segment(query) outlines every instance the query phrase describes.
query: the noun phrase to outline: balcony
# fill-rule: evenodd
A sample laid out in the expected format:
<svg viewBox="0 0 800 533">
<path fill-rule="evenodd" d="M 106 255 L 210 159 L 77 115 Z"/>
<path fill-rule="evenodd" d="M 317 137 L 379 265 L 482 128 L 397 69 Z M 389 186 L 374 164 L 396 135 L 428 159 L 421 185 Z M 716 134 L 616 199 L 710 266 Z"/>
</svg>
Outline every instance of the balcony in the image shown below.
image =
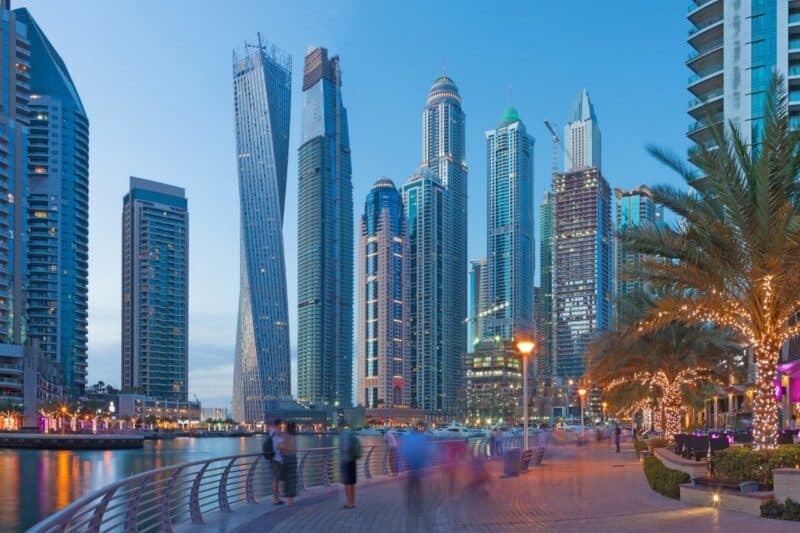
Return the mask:
<svg viewBox="0 0 800 533">
<path fill-rule="evenodd" d="M 688 79 L 688 88 L 697 98 L 703 98 L 712 92 L 723 88 L 723 74 L 722 65 L 718 64 L 692 75 Z"/>
<path fill-rule="evenodd" d="M 707 93 L 701 97 L 695 98 L 688 101 L 688 113 L 694 118 L 698 120 L 702 120 L 706 118 L 709 113 L 713 115 L 721 113 L 723 108 L 723 98 L 724 92 L 722 88 L 718 88 Z"/>
<path fill-rule="evenodd" d="M 689 53 L 687 57 L 687 65 L 693 62 L 699 58 L 709 55 L 714 52 L 721 50 L 723 46 L 723 39 L 720 38 L 706 43 L 701 47 L 694 51 Z"/>
<path fill-rule="evenodd" d="M 691 3 L 687 7 L 688 13 L 687 18 L 694 24 L 700 23 L 707 18 L 717 16 L 721 14 L 723 9 L 723 0 L 695 0 L 695 2 Z"/>
</svg>

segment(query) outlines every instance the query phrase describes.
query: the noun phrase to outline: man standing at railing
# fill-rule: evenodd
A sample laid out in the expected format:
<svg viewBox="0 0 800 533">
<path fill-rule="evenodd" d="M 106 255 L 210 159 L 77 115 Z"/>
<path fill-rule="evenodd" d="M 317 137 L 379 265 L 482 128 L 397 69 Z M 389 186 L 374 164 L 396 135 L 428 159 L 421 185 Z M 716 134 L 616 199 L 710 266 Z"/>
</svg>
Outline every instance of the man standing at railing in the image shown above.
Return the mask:
<svg viewBox="0 0 800 533">
<path fill-rule="evenodd" d="M 277 418 L 270 427 L 262 448 L 263 454 L 269 463 L 272 475 L 272 486 L 273 504 L 282 506 L 285 502 L 280 499 L 280 481 L 283 477 L 283 458 L 280 452 L 280 448 L 282 440 L 282 420 Z"/>
</svg>

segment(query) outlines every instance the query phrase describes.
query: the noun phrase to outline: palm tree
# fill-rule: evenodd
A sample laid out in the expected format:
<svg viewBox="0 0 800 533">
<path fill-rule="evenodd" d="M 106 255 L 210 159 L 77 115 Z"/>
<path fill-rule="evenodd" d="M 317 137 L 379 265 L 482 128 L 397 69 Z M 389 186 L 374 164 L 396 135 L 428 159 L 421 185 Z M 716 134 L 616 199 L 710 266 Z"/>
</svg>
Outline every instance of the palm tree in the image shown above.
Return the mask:
<svg viewBox="0 0 800 533">
<path fill-rule="evenodd" d="M 641 290 L 620 301 L 620 325 L 617 330 L 608 332 L 592 341 L 587 349 L 589 376 L 609 391 L 619 390 L 630 402 L 641 405 L 654 401 L 660 410 L 664 433 L 669 436 L 682 430 L 680 417 L 688 388 L 718 382 L 732 370 L 732 359 L 739 346 L 729 332 L 721 332 L 704 325 L 687 325 L 675 321 L 657 328 L 640 333 L 638 319 L 648 314 L 658 305 L 658 301 Z"/>
<path fill-rule="evenodd" d="M 751 146 L 732 123 L 727 135 L 718 127 L 711 127 L 715 148 L 700 147 L 690 158 L 698 172 L 673 156 L 651 146 L 650 153 L 679 173 L 693 191 L 689 192 L 666 186 L 652 188 L 654 200 L 681 216 L 681 223 L 661 228 L 641 228 L 626 232 L 625 243 L 632 250 L 659 257 L 642 262 L 642 276 L 655 286 L 670 288 L 674 292 L 660 300 L 639 328 L 645 332 L 675 321 L 691 324 L 710 324 L 738 332 L 754 353 L 756 376 L 753 416 L 754 447 L 773 448 L 777 442 L 777 408 L 773 384 L 782 344 L 800 333 L 800 325 L 792 320 L 800 311 L 800 215 L 798 211 L 798 174 L 800 170 L 799 133 L 790 131 L 786 100 L 781 79 L 775 78 L 764 110 L 763 137 Z"/>
</svg>

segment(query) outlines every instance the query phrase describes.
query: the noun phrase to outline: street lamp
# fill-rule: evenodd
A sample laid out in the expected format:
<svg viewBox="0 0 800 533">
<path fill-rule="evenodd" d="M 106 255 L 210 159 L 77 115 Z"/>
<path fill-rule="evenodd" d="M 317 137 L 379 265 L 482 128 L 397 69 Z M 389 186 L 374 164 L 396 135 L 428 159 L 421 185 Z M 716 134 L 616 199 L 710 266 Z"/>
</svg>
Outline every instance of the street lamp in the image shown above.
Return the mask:
<svg viewBox="0 0 800 533">
<path fill-rule="evenodd" d="M 524 435 L 523 439 L 524 451 L 528 451 L 528 358 L 534 349 L 536 344 L 532 341 L 522 340 L 517 342 L 517 347 L 522 356 L 523 362 L 523 427 Z"/>
<path fill-rule="evenodd" d="M 607 402 L 603 401 L 605 402 L 602 402 L 603 414 L 603 421 L 606 422 L 606 414 Z"/>
<path fill-rule="evenodd" d="M 583 399 L 586 393 L 587 392 L 585 388 L 578 389 L 578 393 L 580 397 L 580 401 L 581 425 L 581 434 L 585 433 L 584 432 L 584 403 Z"/>
</svg>

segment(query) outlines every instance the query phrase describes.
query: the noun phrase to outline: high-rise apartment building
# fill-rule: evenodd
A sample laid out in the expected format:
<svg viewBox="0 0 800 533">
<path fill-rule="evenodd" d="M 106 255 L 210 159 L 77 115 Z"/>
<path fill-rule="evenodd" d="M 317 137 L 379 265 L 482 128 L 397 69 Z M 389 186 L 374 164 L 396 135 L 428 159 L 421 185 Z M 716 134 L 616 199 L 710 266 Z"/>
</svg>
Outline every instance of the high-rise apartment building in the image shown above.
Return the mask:
<svg viewBox="0 0 800 533">
<path fill-rule="evenodd" d="M 485 425 L 511 423 L 515 421 L 523 384 L 522 363 L 514 342 L 509 340 L 497 340 L 487 337 L 476 344 L 473 351 L 465 355 L 466 395 L 466 415 L 470 423 Z"/>
<path fill-rule="evenodd" d="M 409 350 L 408 333 L 410 275 L 409 246 L 406 217 L 400 194 L 392 181 L 382 177 L 375 184 L 367 196 L 364 213 L 361 219 L 358 252 L 358 361 L 359 373 L 358 402 L 368 408 L 387 407 L 407 407 L 410 402 Z"/>
<path fill-rule="evenodd" d="M 597 118 L 593 106 L 590 101 L 588 92 L 585 88 L 574 101 L 569 120 L 564 129 L 564 167 L 566 172 L 587 167 L 601 168 L 601 135 Z"/>
<path fill-rule="evenodd" d="M 635 189 L 628 191 L 616 189 L 615 193 L 617 201 L 616 222 L 616 232 L 618 233 L 637 228 L 659 226 L 663 221 L 663 206 L 656 204 L 653 199 L 652 193 L 646 186 L 642 185 Z M 641 283 L 635 275 L 636 271 L 645 255 L 628 249 L 622 239 L 618 239 L 616 254 L 616 287 L 615 292 L 617 298 L 629 294 L 642 287 Z"/>
<path fill-rule="evenodd" d="M 442 314 L 442 357 L 447 367 L 457 371 L 457 375 L 442 377 L 442 400 L 431 405 L 442 405 L 431 409 L 450 409 L 455 406 L 456 394 L 463 384 L 462 355 L 466 348 L 467 286 L 467 166 L 465 156 L 465 116 L 461 106 L 461 97 L 457 87 L 451 78 L 443 75 L 436 80 L 429 91 L 423 115 L 422 165 L 432 172 L 446 191 L 443 252 L 443 292 L 440 300 L 437 304 Z M 427 297 L 439 298 L 435 293 Z"/>
<path fill-rule="evenodd" d="M 233 70 L 235 126 L 240 207 L 240 291 L 234 367 L 233 402 L 233 417 L 238 421 L 263 421 L 278 402 L 289 399 L 291 394 L 290 351 L 286 278 L 282 227 L 284 214 L 288 156 L 291 91 L 291 57 L 273 46 L 264 46 L 260 37 L 256 46 L 247 46 L 244 55 L 234 54 Z"/>
<path fill-rule="evenodd" d="M 552 215 L 553 219 L 553 305 L 554 309 L 553 373 L 564 378 L 581 378 L 585 370 L 585 347 L 589 340 L 599 332 L 609 329 L 611 325 L 612 301 L 612 243 L 611 194 L 610 187 L 597 168 L 591 167 L 555 175 L 553 181 Z"/>
<path fill-rule="evenodd" d="M 763 113 L 765 100 L 773 71 L 786 78 L 790 119 L 793 128 L 800 128 L 800 4 L 784 0 L 693 0 L 688 15 L 690 25 L 688 43 L 692 49 L 686 64 L 692 72 L 688 81 L 688 89 L 692 95 L 688 112 L 694 121 L 690 126 L 687 135 L 695 144 L 709 146 L 713 143 L 709 122 L 727 127 L 732 122 L 750 145 L 760 142 L 763 131 Z"/>
<path fill-rule="evenodd" d="M 353 212 L 350 151 L 347 114 L 342 102 L 340 61 L 338 56 L 329 57 L 326 48 L 313 48 L 305 57 L 303 84 L 304 102 L 298 165 L 298 398 L 302 403 L 351 407 L 353 379 Z"/>
<path fill-rule="evenodd" d="M 553 348 L 552 343 L 553 305 L 553 238 L 552 193 L 545 191 L 540 208 L 540 219 L 539 223 L 540 235 L 540 296 L 537 300 L 536 322 L 537 330 L 537 339 L 540 344 L 536 361 L 537 370 L 539 375 L 549 375 L 553 372 L 552 361 Z"/>
<path fill-rule="evenodd" d="M 411 379 L 411 407 L 434 411 L 453 409 L 460 384 L 461 353 L 458 358 L 448 357 L 445 351 L 445 324 L 446 318 L 444 296 L 447 290 L 445 274 L 446 190 L 434 173 L 425 166 L 420 166 L 402 187 L 403 203 L 408 223 L 408 234 L 410 251 L 409 356 Z"/>
<path fill-rule="evenodd" d="M 123 199 L 122 234 L 122 387 L 159 399 L 187 401 L 188 377 L 188 210 L 184 189 L 153 181 L 130 177 L 130 190 Z"/>
<path fill-rule="evenodd" d="M 484 321 L 485 313 L 488 308 L 488 262 L 486 258 L 482 258 L 470 261 L 471 268 L 469 272 L 469 336 L 468 351 L 473 351 L 474 346 L 486 335 Z"/>
<path fill-rule="evenodd" d="M 533 190 L 533 157 L 534 139 L 528 133 L 515 108 L 509 106 L 497 128 L 486 132 L 487 150 L 487 220 L 488 305 L 499 307 L 483 319 L 488 335 L 507 340 L 518 338 L 532 338 L 534 331 L 534 213 Z"/>
<path fill-rule="evenodd" d="M 76 88 L 62 59 L 26 8 L 14 9 L 17 21 L 26 25 L 30 48 L 30 82 L 27 205 L 27 336 L 38 341 L 41 356 L 58 363 L 61 370 L 61 382 L 65 393 L 77 398 L 84 393 L 87 375 L 88 273 L 89 122 Z"/>
</svg>

